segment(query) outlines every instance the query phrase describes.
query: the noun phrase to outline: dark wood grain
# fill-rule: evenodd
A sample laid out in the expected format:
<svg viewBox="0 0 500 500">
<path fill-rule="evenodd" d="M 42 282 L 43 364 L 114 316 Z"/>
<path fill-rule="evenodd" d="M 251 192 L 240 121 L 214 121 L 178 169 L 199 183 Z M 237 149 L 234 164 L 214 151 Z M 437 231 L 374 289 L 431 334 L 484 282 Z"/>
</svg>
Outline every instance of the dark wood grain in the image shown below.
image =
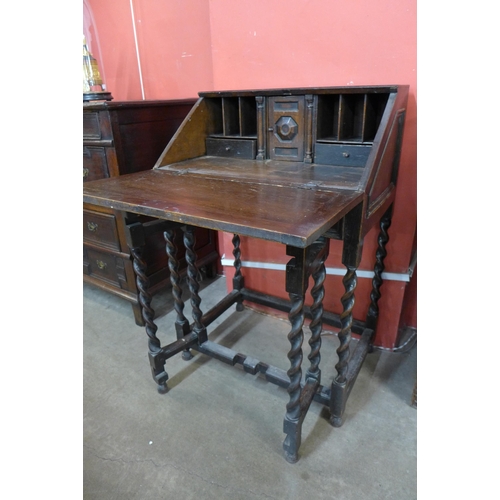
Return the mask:
<svg viewBox="0 0 500 500">
<path fill-rule="evenodd" d="M 249 160 L 241 161 L 240 159 L 204 156 L 162 167 L 159 169 L 176 173 L 180 175 L 196 175 L 211 178 L 225 178 L 231 180 L 237 180 L 238 183 L 251 182 L 274 185 L 308 188 L 335 189 L 345 189 L 358 190 L 359 182 L 363 172 L 363 168 L 357 168 L 332 165 L 322 165 L 299 162 L 294 162 L 267 160 L 262 161 L 256 160 Z"/>
<path fill-rule="evenodd" d="M 305 248 L 362 200 L 364 194 L 353 191 L 326 191 L 253 183 L 240 183 L 234 180 L 207 178 L 200 176 L 190 177 L 158 169 L 114 178 L 89 182 L 84 185 L 84 201 L 111 208 L 229 232 L 275 241 Z"/>
</svg>

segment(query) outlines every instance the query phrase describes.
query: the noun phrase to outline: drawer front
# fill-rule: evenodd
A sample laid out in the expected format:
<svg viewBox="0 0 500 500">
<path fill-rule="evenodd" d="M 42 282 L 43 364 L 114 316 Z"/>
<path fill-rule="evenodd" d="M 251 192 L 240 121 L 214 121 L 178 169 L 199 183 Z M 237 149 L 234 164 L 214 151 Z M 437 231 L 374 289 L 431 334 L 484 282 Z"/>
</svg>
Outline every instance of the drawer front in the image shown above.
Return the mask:
<svg viewBox="0 0 500 500">
<path fill-rule="evenodd" d="M 126 283 L 126 277 L 123 259 L 112 254 L 89 248 L 84 246 L 83 273 L 106 282 L 118 287 L 124 288 Z"/>
<path fill-rule="evenodd" d="M 315 157 L 314 162 L 318 164 L 341 166 L 364 167 L 372 146 L 335 144 L 316 143 L 315 148 Z"/>
<path fill-rule="evenodd" d="M 83 140 L 91 141 L 102 140 L 107 140 L 111 139 L 111 130 L 109 116 L 106 111 L 83 111 Z"/>
<path fill-rule="evenodd" d="M 99 120 L 99 112 L 88 112 L 90 113 L 83 112 L 83 140 L 97 140 L 101 139 L 101 130 Z"/>
<path fill-rule="evenodd" d="M 113 250 L 120 250 L 118 235 L 115 216 L 111 214 L 105 214 L 88 210 L 83 210 L 83 239 L 88 242 L 100 245 L 99 246 Z"/>
<path fill-rule="evenodd" d="M 236 158 L 247 159 L 255 159 L 256 153 L 256 140 L 248 139 L 209 138 L 206 139 L 207 156 L 212 156 Z"/>
<path fill-rule="evenodd" d="M 90 181 L 109 177 L 109 172 L 107 162 L 106 149 L 105 147 L 83 146 L 83 181 Z"/>
</svg>

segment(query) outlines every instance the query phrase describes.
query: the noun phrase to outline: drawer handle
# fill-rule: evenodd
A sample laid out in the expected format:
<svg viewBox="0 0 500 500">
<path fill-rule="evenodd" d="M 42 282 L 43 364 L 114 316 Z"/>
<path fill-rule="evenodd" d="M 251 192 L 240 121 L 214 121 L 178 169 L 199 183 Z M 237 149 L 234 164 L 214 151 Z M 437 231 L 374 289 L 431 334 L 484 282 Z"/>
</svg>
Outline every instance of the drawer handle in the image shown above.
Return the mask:
<svg viewBox="0 0 500 500">
<path fill-rule="evenodd" d="M 343 152 L 343 157 L 348 158 L 350 157 L 350 153 L 346 152 Z"/>
<path fill-rule="evenodd" d="M 97 260 L 96 262 L 99 269 L 104 270 L 107 266 L 108 265 L 104 262 L 100 260 Z"/>
<path fill-rule="evenodd" d="M 83 179 L 86 179 L 88 177 L 89 173 L 89 169 L 87 168 L 83 168 Z"/>
<path fill-rule="evenodd" d="M 87 225 L 88 230 L 92 232 L 96 232 L 98 228 L 98 224 L 93 222 L 88 222 Z"/>
</svg>

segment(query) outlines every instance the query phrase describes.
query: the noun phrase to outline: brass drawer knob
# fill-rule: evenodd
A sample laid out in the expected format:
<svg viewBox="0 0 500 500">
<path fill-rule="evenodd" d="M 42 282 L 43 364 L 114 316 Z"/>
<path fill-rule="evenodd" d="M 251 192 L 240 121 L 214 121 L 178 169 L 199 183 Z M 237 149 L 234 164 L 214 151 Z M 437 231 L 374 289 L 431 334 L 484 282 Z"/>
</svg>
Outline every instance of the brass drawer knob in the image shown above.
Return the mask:
<svg viewBox="0 0 500 500">
<path fill-rule="evenodd" d="M 96 232 L 98 228 L 98 224 L 93 222 L 88 222 L 87 225 L 88 230 L 92 232 Z"/>
<path fill-rule="evenodd" d="M 100 260 L 97 260 L 96 262 L 98 267 L 100 270 L 104 270 L 107 266 L 108 265 L 104 262 Z"/>
</svg>

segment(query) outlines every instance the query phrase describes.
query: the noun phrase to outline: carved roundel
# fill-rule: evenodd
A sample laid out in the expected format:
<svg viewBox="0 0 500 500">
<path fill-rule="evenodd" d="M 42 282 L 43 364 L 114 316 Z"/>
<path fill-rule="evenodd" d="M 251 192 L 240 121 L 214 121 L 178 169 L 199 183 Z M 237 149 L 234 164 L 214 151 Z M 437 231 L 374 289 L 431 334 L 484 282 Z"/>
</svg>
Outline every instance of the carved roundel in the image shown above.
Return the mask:
<svg viewBox="0 0 500 500">
<path fill-rule="evenodd" d="M 286 116 L 281 116 L 275 125 L 275 133 L 281 140 L 286 141 L 292 141 L 297 134 L 298 130 L 298 125 L 292 117 Z"/>
</svg>

